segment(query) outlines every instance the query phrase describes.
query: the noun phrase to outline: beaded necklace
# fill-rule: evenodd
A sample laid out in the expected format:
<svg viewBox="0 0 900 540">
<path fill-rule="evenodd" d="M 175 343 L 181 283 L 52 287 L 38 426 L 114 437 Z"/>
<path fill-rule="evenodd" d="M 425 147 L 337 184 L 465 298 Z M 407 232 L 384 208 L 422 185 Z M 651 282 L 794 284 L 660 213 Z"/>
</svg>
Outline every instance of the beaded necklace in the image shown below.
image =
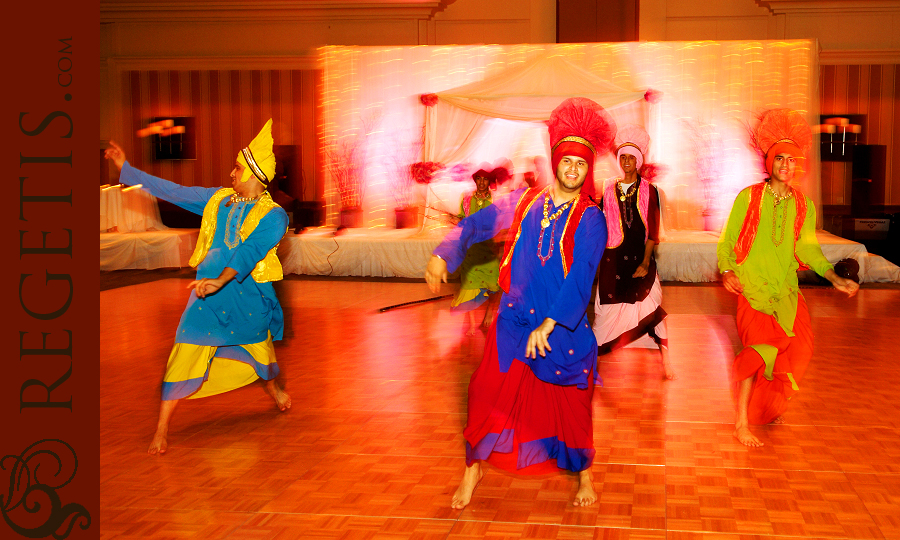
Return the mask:
<svg viewBox="0 0 900 540">
<path fill-rule="evenodd" d="M 776 240 L 775 232 L 777 225 L 777 214 L 778 208 L 781 202 L 791 198 L 793 194 L 790 190 L 787 195 L 781 196 L 776 193 L 768 182 L 766 185 L 767 190 L 772 194 L 774 198 L 773 217 L 771 237 L 774 245 L 777 247 L 781 245 L 784 239 L 787 220 L 787 206 L 783 207 L 781 230 L 779 238 Z"/>
<path fill-rule="evenodd" d="M 245 212 L 250 205 L 244 204 L 247 200 L 241 200 L 236 204 L 232 204 L 227 219 L 224 240 L 229 249 L 233 249 L 239 245 L 241 241 L 239 233 L 239 229 L 243 222 Z M 235 211 L 240 206 L 240 212 L 237 216 L 236 222 L 233 222 Z M 231 238 L 229 238 L 229 232 L 231 232 Z M 254 201 L 255 198 L 249 199 Z M 232 199 L 236 198 L 233 195 Z"/>
<path fill-rule="evenodd" d="M 632 183 L 627 192 L 628 193 L 623 192 L 621 182 L 616 182 L 617 191 L 619 194 L 620 208 L 621 208 L 620 212 L 625 218 L 626 227 L 630 229 L 633 222 L 633 209 L 631 204 L 629 204 L 631 197 L 636 193 L 639 181 L 637 180 Z"/>
<path fill-rule="evenodd" d="M 543 207 L 543 218 L 541 221 L 541 228 L 538 247 L 538 256 L 541 261 L 542 267 L 551 258 L 553 251 L 553 238 L 555 234 L 555 227 L 559 217 L 572 204 L 575 199 L 571 199 L 559 207 L 552 215 L 548 215 L 549 211 L 550 194 L 546 192 Z M 551 225 L 552 224 L 548 254 L 544 257 L 542 247 L 545 229 Z"/>
<path fill-rule="evenodd" d="M 477 191 L 473 193 L 472 198 L 479 210 L 484 206 L 489 205 L 491 200 L 491 194 L 489 193 L 483 197 L 479 196 Z"/>
</svg>

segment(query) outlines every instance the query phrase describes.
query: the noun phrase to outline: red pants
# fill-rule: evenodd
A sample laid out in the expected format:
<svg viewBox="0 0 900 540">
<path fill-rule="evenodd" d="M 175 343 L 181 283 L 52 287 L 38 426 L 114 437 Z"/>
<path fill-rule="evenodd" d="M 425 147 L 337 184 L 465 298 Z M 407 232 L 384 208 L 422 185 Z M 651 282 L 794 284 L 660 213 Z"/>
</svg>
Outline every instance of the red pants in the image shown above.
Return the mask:
<svg viewBox="0 0 900 540">
<path fill-rule="evenodd" d="M 755 375 L 748 410 L 748 419 L 751 424 L 767 424 L 786 412 L 789 398 L 797 391 L 792 388 L 791 376 L 796 384 L 800 383 L 812 356 L 813 340 L 808 309 L 803 297 L 799 296 L 797 311 L 793 329 L 795 337 L 788 337 L 775 318 L 754 310 L 743 296 L 739 296 L 736 323 L 744 349 L 734 359 L 732 374 L 735 396 L 739 395 L 740 382 Z M 751 345 L 768 344 L 778 349 L 771 380 L 765 378 L 766 365 L 761 355 Z"/>
<path fill-rule="evenodd" d="M 590 468 L 594 455 L 591 409 L 591 400 L 593 393 L 593 373 L 589 378 L 589 388 L 579 389 L 575 386 L 560 386 L 542 381 L 535 376 L 528 365 L 529 361 L 513 360 L 507 372 L 500 372 L 496 342 L 496 320 L 489 331 L 482 362 L 473 374 L 469 385 L 467 425 L 463 433 L 467 443 L 467 464 L 483 459 L 495 466 L 521 474 L 543 474 L 559 468 L 578 471 Z"/>
</svg>

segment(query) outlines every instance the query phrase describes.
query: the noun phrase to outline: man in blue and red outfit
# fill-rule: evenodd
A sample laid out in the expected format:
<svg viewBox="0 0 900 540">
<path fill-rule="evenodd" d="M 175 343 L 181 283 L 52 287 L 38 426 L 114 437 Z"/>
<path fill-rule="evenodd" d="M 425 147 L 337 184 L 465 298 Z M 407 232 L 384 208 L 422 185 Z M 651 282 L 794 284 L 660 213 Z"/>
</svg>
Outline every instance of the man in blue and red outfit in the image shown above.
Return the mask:
<svg viewBox="0 0 900 540">
<path fill-rule="evenodd" d="M 459 266 L 469 246 L 508 229 L 499 280 L 503 293 L 497 317 L 489 332 L 483 358 L 469 385 L 467 425 L 463 433 L 466 440 L 466 470 L 450 505 L 457 510 L 466 506 L 483 475 L 481 460 L 518 473 L 542 473 L 559 468 L 579 473 L 579 486 L 573 503 L 578 507 L 593 504 L 597 498 L 590 471 L 594 455 L 591 406 L 597 363 L 597 342 L 585 316 L 593 281 L 607 239 L 606 222 L 592 196 L 594 192 L 593 164 L 596 158 L 608 152 L 616 131 L 615 122 L 601 106 L 586 98 L 569 98 L 554 110 L 548 122 L 555 182 L 545 187 L 522 189 L 463 220 L 435 250 L 424 275 L 431 290 L 437 292 L 451 270 Z"/>
</svg>

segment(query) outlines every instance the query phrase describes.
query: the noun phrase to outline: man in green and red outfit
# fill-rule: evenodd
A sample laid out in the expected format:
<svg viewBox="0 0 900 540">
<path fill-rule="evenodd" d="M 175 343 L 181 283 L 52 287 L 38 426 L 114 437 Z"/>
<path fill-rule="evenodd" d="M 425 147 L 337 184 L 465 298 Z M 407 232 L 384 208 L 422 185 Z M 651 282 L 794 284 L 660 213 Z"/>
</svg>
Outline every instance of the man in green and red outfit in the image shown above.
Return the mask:
<svg viewBox="0 0 900 540">
<path fill-rule="evenodd" d="M 732 377 L 737 404 L 737 417 L 734 435 L 743 445 L 761 447 L 763 443 L 749 431 L 749 424 L 782 423 L 789 399 L 796 392 L 812 356 L 813 340 L 808 309 L 798 285 L 797 269 L 810 268 L 828 280 L 837 289 L 852 297 L 859 288 L 854 281 L 840 277 L 822 254 L 815 232 L 816 213 L 812 201 L 790 184 L 802 174 L 802 162 L 807 157 L 812 138 L 809 126 L 798 112 L 787 109 L 775 109 L 764 112 L 750 142 L 764 158 L 768 179 L 744 189 L 737 197 L 717 247 L 718 263 L 726 290 L 738 295 L 737 326 L 744 349 L 734 359 Z"/>
</svg>

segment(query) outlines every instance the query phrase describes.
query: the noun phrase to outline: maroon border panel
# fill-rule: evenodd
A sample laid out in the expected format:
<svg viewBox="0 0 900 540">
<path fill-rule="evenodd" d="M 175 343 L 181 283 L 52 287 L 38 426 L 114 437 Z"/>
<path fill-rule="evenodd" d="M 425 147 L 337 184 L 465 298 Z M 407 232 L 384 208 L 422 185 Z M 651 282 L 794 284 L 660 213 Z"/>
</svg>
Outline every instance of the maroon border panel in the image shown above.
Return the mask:
<svg viewBox="0 0 900 540">
<path fill-rule="evenodd" d="M 100 425 L 99 420 L 99 245 L 97 240 L 98 186 L 93 182 L 100 174 L 99 61 L 99 4 L 54 0 L 6 3 L 7 20 L 15 22 L 5 29 L 8 69 L 18 82 L 4 87 L 2 126 L 9 186 L 13 196 L 3 197 L 3 215 L 8 225 L 1 228 L 6 264 L 1 265 L 6 337 L 1 341 L 4 372 L 0 380 L 0 415 L 3 419 L 0 456 L 14 456 L 30 464 L 33 483 L 36 460 L 54 455 L 61 467 L 59 487 L 51 487 L 66 515 L 53 515 L 47 498 L 39 498 L 41 509 L 32 515 L 19 506 L 0 519 L 0 539 L 47 537 L 53 532 L 64 533 L 70 522 L 75 521 L 68 539 L 99 538 Z M 11 484 L 12 457 L 6 457 L 0 475 L 0 491 L 6 500 Z M 44 461 L 41 480 L 49 486 L 53 462 Z M 13 484 L 13 498 L 22 496 L 22 489 Z"/>
</svg>

